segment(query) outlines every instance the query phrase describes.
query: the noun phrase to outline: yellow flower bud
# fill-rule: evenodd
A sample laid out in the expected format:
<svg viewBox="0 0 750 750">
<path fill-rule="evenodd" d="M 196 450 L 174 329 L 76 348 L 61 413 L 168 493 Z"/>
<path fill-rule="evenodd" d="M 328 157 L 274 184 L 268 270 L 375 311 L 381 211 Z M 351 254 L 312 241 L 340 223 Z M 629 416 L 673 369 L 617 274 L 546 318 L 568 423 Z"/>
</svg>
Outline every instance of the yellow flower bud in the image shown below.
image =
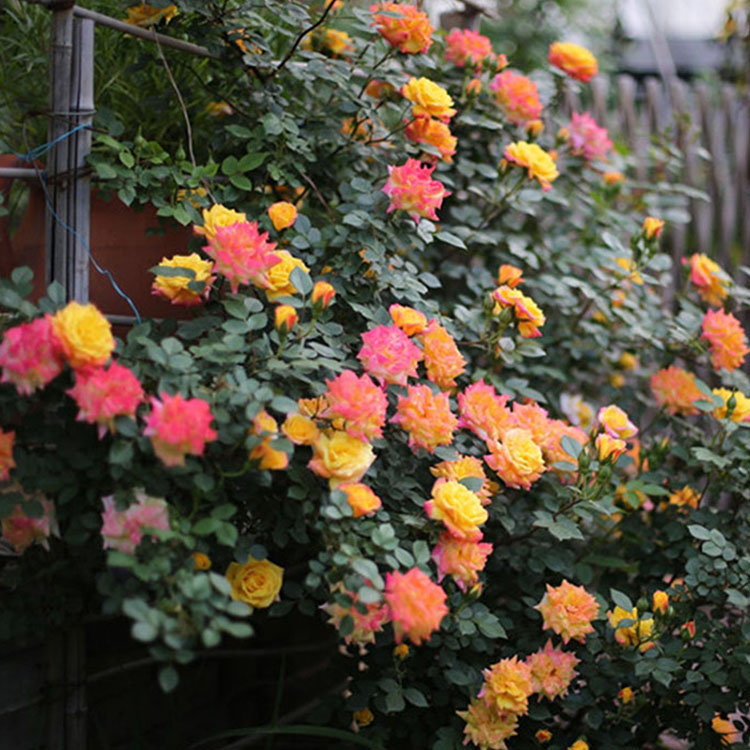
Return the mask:
<svg viewBox="0 0 750 750">
<path fill-rule="evenodd" d="M 276 329 L 283 333 L 290 331 L 294 327 L 298 320 L 298 316 L 296 310 L 290 305 L 278 305 L 275 309 L 275 325 Z"/>
</svg>

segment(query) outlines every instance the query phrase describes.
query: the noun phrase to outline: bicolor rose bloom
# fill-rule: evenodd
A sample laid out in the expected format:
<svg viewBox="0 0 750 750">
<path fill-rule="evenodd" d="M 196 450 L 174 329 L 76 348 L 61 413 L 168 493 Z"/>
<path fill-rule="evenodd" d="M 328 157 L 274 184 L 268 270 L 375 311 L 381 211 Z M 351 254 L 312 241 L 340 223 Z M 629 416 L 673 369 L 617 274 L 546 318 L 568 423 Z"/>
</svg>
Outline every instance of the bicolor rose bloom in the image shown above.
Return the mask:
<svg viewBox="0 0 750 750">
<path fill-rule="evenodd" d="M 434 394 L 431 388 L 425 384 L 415 386 L 408 386 L 407 395 L 398 397 L 397 412 L 390 421 L 401 426 L 409 435 L 408 445 L 414 450 L 421 447 L 432 454 L 438 445 L 450 445 L 453 439 L 453 433 L 457 426 L 458 420 L 450 409 L 448 393 Z"/>
<path fill-rule="evenodd" d="M 50 382 L 63 370 L 63 353 L 60 343 L 54 333 L 50 314 L 27 323 L 23 323 L 7 330 L 0 344 L 0 365 L 3 374 L 0 382 L 13 384 L 20 395 L 30 395 L 36 390 L 43 387 Z"/>
<path fill-rule="evenodd" d="M 292 330 L 298 321 L 298 314 L 295 308 L 290 305 L 283 304 L 275 306 L 274 313 L 274 327 L 279 333 L 281 338 L 284 338 L 288 332 Z"/>
<path fill-rule="evenodd" d="M 375 642 L 375 634 L 382 631 L 383 626 L 390 620 L 390 615 L 387 605 L 375 603 L 364 605 L 356 594 L 346 590 L 340 581 L 331 590 L 332 595 L 342 594 L 351 599 L 351 605 L 347 606 L 341 604 L 335 599 L 322 605 L 321 609 L 329 615 L 328 623 L 340 630 L 341 624 L 345 617 L 350 617 L 353 623 L 353 629 L 348 635 L 344 636 L 345 643 L 362 645 Z M 359 610 L 364 606 L 365 612 Z"/>
<path fill-rule="evenodd" d="M 723 406 L 717 408 L 712 411 L 712 415 L 717 419 L 725 419 L 730 414 L 729 409 L 729 401 L 734 398 L 734 405 L 731 412 L 731 420 L 736 423 L 746 422 L 750 421 L 750 399 L 740 391 L 734 391 L 724 388 L 715 388 L 712 392 L 714 396 L 718 396 L 722 398 L 723 402 Z"/>
<path fill-rule="evenodd" d="M 231 562 L 225 572 L 225 576 L 230 585 L 232 599 L 243 602 L 254 608 L 267 608 L 275 601 L 279 599 L 279 594 L 282 586 L 284 569 L 266 559 L 260 561 L 249 555 L 245 563 Z"/>
<path fill-rule="evenodd" d="M 298 291 L 290 279 L 291 273 L 296 267 L 307 273 L 310 269 L 300 260 L 284 249 L 275 253 L 277 259 L 268 271 L 267 278 L 263 286 L 269 301 L 274 301 L 280 297 L 295 295 Z"/>
<path fill-rule="evenodd" d="M 584 157 L 587 161 L 606 160 L 608 153 L 613 147 L 612 141 L 608 138 L 607 129 L 598 125 L 592 116 L 587 112 L 580 114 L 574 111 L 571 116 L 571 122 L 568 128 L 570 146 L 573 154 Z"/>
<path fill-rule="evenodd" d="M 155 453 L 166 466 L 184 466 L 186 454 L 202 456 L 207 442 L 213 442 L 217 437 L 217 432 L 210 427 L 213 418 L 208 402 L 198 398 L 186 399 L 179 393 L 172 396 L 162 391 L 159 398 L 151 397 L 152 410 L 146 421 L 146 425 L 143 434 L 150 438 Z"/>
<path fill-rule="evenodd" d="M 116 506 L 114 496 L 103 497 L 102 525 L 101 530 L 104 549 L 114 549 L 127 554 L 133 554 L 140 543 L 146 529 L 155 529 L 166 530 L 170 529 L 167 503 L 163 499 L 147 496 L 143 490 L 137 488 L 134 492 L 135 500 L 129 507 L 123 510 L 118 510 Z"/>
<path fill-rule="evenodd" d="M 394 323 L 397 326 L 408 336 L 412 336 L 420 333 L 424 331 L 427 325 L 427 319 L 424 314 L 410 307 L 397 304 L 392 304 L 389 308 L 389 312 Z"/>
<path fill-rule="evenodd" d="M 552 642 L 548 639 L 543 649 L 532 654 L 525 660 L 530 669 L 534 693 L 539 693 L 539 700 L 544 697 L 551 701 L 557 698 L 567 695 L 569 686 L 577 674 L 575 668 L 580 661 L 575 655 L 553 647 Z"/>
<path fill-rule="evenodd" d="M 193 272 L 193 276 L 187 275 L 169 276 L 157 275 L 152 283 L 152 294 L 168 300 L 174 305 L 183 306 L 193 306 L 198 305 L 208 297 L 215 278 L 212 274 L 213 264 L 209 261 L 202 259 L 196 252 L 189 255 L 175 255 L 170 258 L 163 257 L 159 265 L 165 267 L 181 269 L 187 269 Z M 203 290 L 199 291 L 189 288 L 191 283 L 203 284 Z"/>
<path fill-rule="evenodd" d="M 671 414 L 693 415 L 699 413 L 694 403 L 705 398 L 697 385 L 693 374 L 675 365 L 671 365 L 667 368 L 658 371 L 651 376 L 650 385 L 652 392 L 658 404 L 663 407 Z"/>
<path fill-rule="evenodd" d="M 71 367 L 75 369 L 85 367 L 105 365 L 115 347 L 115 343 L 109 322 L 93 303 L 83 304 L 73 301 L 55 313 L 51 320 L 53 332 L 60 343 L 64 355 Z"/>
<path fill-rule="evenodd" d="M 534 441 L 531 434 L 527 429 L 511 428 L 505 432 L 501 442 L 490 440 L 486 444 L 491 453 L 485 455 L 485 461 L 497 474 L 506 486 L 517 489 L 529 489 L 532 483 L 538 480 L 546 469 L 541 448 Z"/>
<path fill-rule="evenodd" d="M 439 629 L 443 617 L 448 614 L 447 598 L 443 589 L 418 568 L 413 568 L 403 574 L 397 571 L 386 574 L 385 591 L 385 600 L 390 609 L 396 643 L 400 643 L 406 635 L 415 646 L 430 638 L 432 633 Z"/>
<path fill-rule="evenodd" d="M 537 144 L 520 141 L 508 145 L 504 152 L 504 161 L 527 170 L 528 179 L 537 179 L 545 192 L 551 190 L 551 184 L 559 175 L 554 159 Z"/>
<path fill-rule="evenodd" d="M 425 502 L 424 509 L 430 519 L 438 521 L 442 521 L 450 535 L 461 540 L 476 542 L 482 538 L 482 531 L 478 528 L 488 520 L 488 512 L 482 505 L 478 496 L 458 481 L 442 479 L 436 481 L 433 487 L 431 500 Z"/>
<path fill-rule="evenodd" d="M 267 243 L 268 233 L 258 233 L 258 223 L 245 221 L 223 226 L 218 226 L 203 249 L 206 254 L 214 260 L 213 270 L 228 279 L 232 293 L 237 293 L 239 286 L 252 283 L 260 287 L 267 287 L 270 269 L 282 260 L 278 254 L 273 253 L 277 243 Z"/>
<path fill-rule="evenodd" d="M 54 503 L 42 497 L 29 498 L 42 504 L 42 515 L 38 517 L 29 517 L 24 511 L 24 504 L 16 503 L 12 512 L 0 521 L 2 532 L 1 538 L 10 545 L 17 554 L 22 554 L 30 545 L 37 543 L 49 551 L 49 544 L 48 539 L 52 534 L 59 535 L 55 514 Z M 9 491 L 16 491 L 18 487 L 11 487 Z"/>
<path fill-rule="evenodd" d="M 509 70 L 504 70 L 493 78 L 490 84 L 490 89 L 495 93 L 496 101 L 509 121 L 517 125 L 524 125 L 529 121 L 540 118 L 543 108 L 539 98 L 537 86 L 527 77 Z"/>
<path fill-rule="evenodd" d="M 534 300 L 527 296 L 521 291 L 508 286 L 499 286 L 491 295 L 495 303 L 492 313 L 497 315 L 507 308 L 512 306 L 519 332 L 524 338 L 536 338 L 543 334 L 539 329 L 547 322 L 544 314 Z"/>
<path fill-rule="evenodd" d="M 217 230 L 221 227 L 227 227 L 239 223 L 245 223 L 247 220 L 245 213 L 235 211 L 227 208 L 221 204 L 214 204 L 211 208 L 202 210 L 203 226 L 194 226 L 193 230 L 196 235 L 205 236 L 209 241 L 215 237 Z"/>
<path fill-rule="evenodd" d="M 362 363 L 368 374 L 385 383 L 406 386 L 408 377 L 417 377 L 417 366 L 423 357 L 423 353 L 397 325 L 388 326 L 380 325 L 362 334 L 362 340 L 363 344 L 357 356 Z"/>
<path fill-rule="evenodd" d="M 405 136 L 412 141 L 419 144 L 426 144 L 434 147 L 440 154 L 440 158 L 444 161 L 450 163 L 456 151 L 457 139 L 452 135 L 448 126 L 441 121 L 426 117 L 417 117 L 408 124 L 404 132 Z"/>
<path fill-rule="evenodd" d="M 518 714 L 510 711 L 498 712 L 496 708 L 484 700 L 480 699 L 472 699 L 467 709 L 463 711 L 456 711 L 457 715 L 466 722 L 464 729 L 464 744 L 472 743 L 482 750 L 507 750 L 506 740 L 515 736 L 518 724 Z"/>
<path fill-rule="evenodd" d="M 558 587 L 546 584 L 546 592 L 539 604 L 535 608 L 543 615 L 543 629 L 551 629 L 560 636 L 566 645 L 572 638 L 583 643 L 587 634 L 594 632 L 592 621 L 598 616 L 599 606 L 595 598 L 582 587 L 571 584 L 566 579 Z"/>
<path fill-rule="evenodd" d="M 611 611 L 607 612 L 609 623 L 613 629 L 615 640 L 624 647 L 637 646 L 641 654 L 657 645 L 652 637 L 654 622 L 653 618 L 639 619 L 637 607 L 629 611 L 617 606 Z M 632 621 L 632 625 L 620 626 L 622 621 Z"/>
<path fill-rule="evenodd" d="M 575 79 L 587 82 L 598 73 L 598 62 L 594 55 L 586 49 L 573 43 L 556 41 L 550 45 L 548 56 L 549 62 Z"/>
<path fill-rule="evenodd" d="M 630 420 L 627 414 L 621 408 L 614 405 L 609 405 L 600 409 L 597 415 L 597 422 L 602 429 L 612 437 L 626 440 L 637 435 L 638 429 Z"/>
<path fill-rule="evenodd" d="M 695 253 L 688 260 L 690 268 L 689 278 L 698 291 L 702 300 L 712 306 L 721 307 L 728 294 L 727 289 L 729 281 L 721 267 L 706 255 Z M 683 263 L 687 262 L 683 258 Z"/>
<path fill-rule="evenodd" d="M 367 442 L 340 430 L 321 431 L 313 444 L 313 456 L 308 464 L 308 468 L 319 476 L 329 479 L 329 488 L 334 489 L 344 483 L 354 483 L 359 482 L 376 458 L 371 445 Z"/>
<path fill-rule="evenodd" d="M 382 437 L 382 429 L 385 424 L 388 402 L 384 390 L 372 381 L 366 373 L 359 377 L 352 370 L 345 370 L 334 378 L 326 381 L 327 388 L 326 397 L 329 406 L 322 416 L 329 419 L 342 418 L 345 423 L 345 431 L 354 436 L 366 440 Z"/>
<path fill-rule="evenodd" d="M 528 713 L 528 698 L 533 692 L 533 688 L 531 671 L 526 663 L 514 656 L 499 661 L 483 671 L 484 683 L 478 696 L 498 712 L 508 712 L 518 715 L 522 715 Z"/>
<path fill-rule="evenodd" d="M 448 122 L 455 114 L 456 110 L 452 108 L 453 100 L 445 89 L 428 78 L 418 78 L 411 77 L 401 90 L 402 96 L 413 103 L 412 114 L 415 118 L 426 117 L 434 117 L 444 122 Z"/>
<path fill-rule="evenodd" d="M 494 57 L 491 42 L 489 38 L 473 30 L 453 28 L 447 36 L 444 58 L 463 68 L 469 62 L 475 66 L 480 66 L 485 59 Z"/>
<path fill-rule="evenodd" d="M 349 483 L 342 484 L 337 488 L 344 492 L 348 503 L 352 509 L 354 518 L 357 518 L 375 513 L 382 505 L 381 500 L 370 487 L 361 483 Z"/>
<path fill-rule="evenodd" d="M 77 420 L 98 425 L 99 439 L 103 438 L 107 431 L 115 433 L 115 416 L 128 416 L 134 418 L 138 406 L 143 402 L 145 397 L 141 384 L 132 371 L 116 362 L 112 362 L 108 368 L 88 368 L 75 372 L 75 385 L 66 392 L 76 403 L 79 408 Z"/>
<path fill-rule="evenodd" d="M 15 440 L 15 431 L 4 432 L 0 427 L 0 481 L 4 481 L 9 478 L 11 469 L 15 468 L 16 464 L 13 457 L 13 451 Z"/>
<path fill-rule="evenodd" d="M 249 453 L 250 460 L 257 461 L 259 470 L 282 470 L 287 468 L 289 461 L 289 456 L 282 450 L 273 447 L 271 442 L 278 437 L 278 425 L 275 419 L 265 410 L 261 410 L 253 419 L 253 426 L 250 433 L 262 437 L 261 441 Z"/>
<path fill-rule="evenodd" d="M 285 201 L 281 201 L 273 204 L 267 209 L 268 215 L 273 225 L 275 230 L 279 231 L 289 227 L 295 223 L 297 216 L 297 210 L 294 204 Z"/>
<path fill-rule="evenodd" d="M 465 370 L 466 362 L 457 347 L 455 341 L 445 328 L 440 325 L 433 319 L 420 337 L 423 346 L 424 358 L 428 379 L 443 390 L 447 390 L 456 386 L 455 378 L 461 375 Z"/>
<path fill-rule="evenodd" d="M 550 420 L 547 411 L 536 402 L 532 401 L 526 403 L 514 402 L 512 410 L 515 423 L 515 427 L 526 430 L 530 432 L 533 440 L 544 450 L 544 444 L 550 437 Z"/>
<path fill-rule="evenodd" d="M 703 318 L 701 338 L 706 339 L 709 344 L 712 364 L 717 371 L 723 368 L 729 371 L 736 369 L 742 365 L 748 352 L 747 339 L 744 329 L 735 316 L 722 310 L 708 310 Z"/>
<path fill-rule="evenodd" d="M 424 165 L 417 159 L 409 158 L 403 165 L 399 166 L 388 165 L 389 177 L 382 191 L 391 199 L 386 213 L 396 210 L 406 210 L 413 220 L 418 223 L 420 217 L 438 221 L 436 210 L 441 208 L 443 200 L 451 194 L 440 181 L 432 179 L 431 175 L 436 167 Z"/>
<path fill-rule="evenodd" d="M 511 412 L 506 406 L 508 399 L 508 395 L 498 395 L 494 387 L 481 379 L 466 388 L 463 393 L 458 393 L 459 419 L 458 426 L 470 430 L 482 440 L 500 440 L 507 430 L 515 426 L 515 421 Z"/>
<path fill-rule="evenodd" d="M 432 43 L 432 35 L 433 29 L 426 14 L 418 10 L 417 6 L 393 2 L 383 2 L 370 6 L 370 12 L 377 27 L 377 31 L 395 48 L 404 53 L 411 54 L 427 52 Z M 385 16 L 381 11 L 385 11 L 389 14 Z"/>
<path fill-rule="evenodd" d="M 572 394 L 563 393 L 560 397 L 560 404 L 561 410 L 567 419 L 574 425 L 587 430 L 593 423 L 595 415 L 593 406 L 584 400 L 581 394 Z"/>
<path fill-rule="evenodd" d="M 446 575 L 451 575 L 459 588 L 465 592 L 480 580 L 478 574 L 485 568 L 487 558 L 493 551 L 493 544 L 466 540 L 456 537 L 449 533 L 442 533 L 431 555 L 438 569 L 438 582 L 441 582 Z"/>
<path fill-rule="evenodd" d="M 456 481 L 466 478 L 476 478 L 482 480 L 482 487 L 475 492 L 484 506 L 489 505 L 492 497 L 499 489 L 495 483 L 489 480 L 485 473 L 483 464 L 479 458 L 471 456 L 460 456 L 459 459 L 443 461 L 430 468 L 431 474 L 437 478 L 443 478 Z"/>
</svg>

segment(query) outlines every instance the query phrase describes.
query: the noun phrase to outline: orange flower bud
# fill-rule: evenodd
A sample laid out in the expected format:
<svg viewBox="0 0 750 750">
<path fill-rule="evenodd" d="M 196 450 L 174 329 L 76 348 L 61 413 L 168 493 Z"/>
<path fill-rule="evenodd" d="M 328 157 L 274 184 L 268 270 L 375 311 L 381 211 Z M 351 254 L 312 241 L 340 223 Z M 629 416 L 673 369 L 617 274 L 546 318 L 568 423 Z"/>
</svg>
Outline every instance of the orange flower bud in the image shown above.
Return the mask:
<svg viewBox="0 0 750 750">
<path fill-rule="evenodd" d="M 193 552 L 192 557 L 194 564 L 196 570 L 209 570 L 211 567 L 211 561 L 209 557 L 205 554 L 200 552 Z"/>
<path fill-rule="evenodd" d="M 608 171 L 603 173 L 603 179 L 606 185 L 613 185 L 624 182 L 625 179 L 623 174 L 618 171 Z"/>
<path fill-rule="evenodd" d="M 666 592 L 658 589 L 653 595 L 652 606 L 653 610 L 661 613 L 665 615 L 669 604 L 669 598 Z"/>
<path fill-rule="evenodd" d="M 627 685 L 618 692 L 618 697 L 620 701 L 624 704 L 628 704 L 632 701 L 634 697 L 634 693 L 632 689 Z"/>
<path fill-rule="evenodd" d="M 649 216 L 644 221 L 642 227 L 642 232 L 647 239 L 658 238 L 661 233 L 665 223 L 663 220 Z"/>
<path fill-rule="evenodd" d="M 467 94 L 475 96 L 479 94 L 481 90 L 482 86 L 482 81 L 478 78 L 474 78 L 466 84 L 466 90 Z"/>
<path fill-rule="evenodd" d="M 540 744 L 544 744 L 550 741 L 552 737 L 552 733 L 548 730 L 544 729 L 539 729 L 535 734 L 535 738 Z"/>
<path fill-rule="evenodd" d="M 275 308 L 275 326 L 277 330 L 287 332 L 291 330 L 298 321 L 298 316 L 296 310 L 290 305 L 280 305 Z"/>
<path fill-rule="evenodd" d="M 315 283 L 312 292 L 312 302 L 314 306 L 318 305 L 323 309 L 328 306 L 335 295 L 335 290 L 333 286 L 327 282 L 323 281 L 319 281 Z"/>
</svg>

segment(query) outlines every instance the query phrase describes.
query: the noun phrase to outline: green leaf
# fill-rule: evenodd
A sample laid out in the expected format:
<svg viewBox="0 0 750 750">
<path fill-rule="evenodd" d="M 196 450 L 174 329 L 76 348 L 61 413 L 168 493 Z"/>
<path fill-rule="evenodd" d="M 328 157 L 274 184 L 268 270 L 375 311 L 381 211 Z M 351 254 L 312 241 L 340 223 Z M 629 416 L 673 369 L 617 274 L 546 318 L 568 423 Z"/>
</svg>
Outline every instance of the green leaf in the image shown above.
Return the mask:
<svg viewBox="0 0 750 750">
<path fill-rule="evenodd" d="M 446 231 L 441 231 L 434 234 L 435 238 L 447 244 L 463 249 L 468 249 L 462 239 L 454 234 Z"/>
<path fill-rule="evenodd" d="M 247 154 L 241 158 L 238 164 L 239 170 L 243 172 L 251 171 L 260 166 L 268 155 L 266 152 L 259 152 L 255 153 Z"/>
<path fill-rule="evenodd" d="M 567 435 L 563 435 L 561 439 L 561 446 L 564 452 L 577 460 L 583 448 L 578 441 Z"/>
<path fill-rule="evenodd" d="M 230 179 L 231 184 L 241 190 L 248 192 L 252 190 L 252 183 L 249 178 L 243 175 L 238 174 L 230 175 Z"/>
<path fill-rule="evenodd" d="M 428 707 L 429 705 L 423 693 L 415 688 L 408 687 L 403 690 L 403 694 L 406 699 L 415 706 L 420 707 Z"/>
<path fill-rule="evenodd" d="M 211 534 L 217 531 L 222 524 L 218 518 L 205 518 L 198 521 L 192 528 L 192 533 L 201 536 Z"/>
<path fill-rule="evenodd" d="M 194 279 L 196 275 L 194 269 L 183 267 L 179 267 L 163 266 L 159 265 L 150 268 L 149 270 L 152 274 L 170 278 L 180 277 Z"/>
<path fill-rule="evenodd" d="M 687 528 L 691 535 L 695 538 L 701 540 L 708 540 L 711 538 L 709 530 L 702 526 L 697 524 L 690 524 Z"/>
<path fill-rule="evenodd" d="M 156 627 L 144 621 L 134 622 L 131 628 L 131 634 L 133 638 L 142 642 L 151 642 L 157 637 L 158 631 Z"/>
<path fill-rule="evenodd" d="M 307 295 L 313 290 L 313 283 L 308 273 L 298 266 L 293 268 L 289 276 L 289 279 L 291 283 L 300 294 Z"/>
<path fill-rule="evenodd" d="M 634 605 L 627 595 L 613 588 L 610 588 L 610 596 L 615 605 L 620 607 L 626 611 L 630 612 L 634 609 Z"/>
<path fill-rule="evenodd" d="M 132 443 L 121 440 L 116 440 L 112 445 L 109 452 L 109 460 L 112 464 L 124 466 L 128 466 L 132 462 L 134 451 Z"/>
<path fill-rule="evenodd" d="M 396 692 L 391 692 L 386 694 L 385 699 L 386 711 L 390 713 L 403 711 L 405 707 L 405 703 L 403 695 L 400 691 Z"/>
<path fill-rule="evenodd" d="M 158 678 L 160 686 L 165 693 L 169 693 L 175 689 L 179 682 L 179 676 L 176 670 L 173 666 L 170 665 L 162 668 L 159 672 Z"/>
</svg>

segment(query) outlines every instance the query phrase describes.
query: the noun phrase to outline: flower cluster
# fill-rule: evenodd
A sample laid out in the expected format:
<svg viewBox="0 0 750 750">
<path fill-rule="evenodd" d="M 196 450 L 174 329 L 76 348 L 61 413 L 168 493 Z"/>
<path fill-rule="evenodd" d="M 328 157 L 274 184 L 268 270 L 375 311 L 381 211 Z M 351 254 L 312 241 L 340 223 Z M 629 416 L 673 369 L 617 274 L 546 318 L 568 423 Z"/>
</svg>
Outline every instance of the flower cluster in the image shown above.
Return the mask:
<svg viewBox="0 0 750 750">
<path fill-rule="evenodd" d="M 432 36 L 433 29 L 426 14 L 418 10 L 416 6 L 392 2 L 383 2 L 371 6 L 370 11 L 377 26 L 377 30 L 394 48 L 398 48 L 400 52 L 409 54 L 422 53 L 426 52 L 432 44 Z"/>
<path fill-rule="evenodd" d="M 134 554 L 143 537 L 144 529 L 151 529 L 169 530 L 169 516 L 167 504 L 162 498 L 149 497 L 142 489 L 136 489 L 134 493 L 135 501 L 124 510 L 118 510 L 114 496 L 102 497 L 103 506 L 101 534 L 103 539 L 103 547 L 116 550 L 128 554 Z"/>
</svg>

